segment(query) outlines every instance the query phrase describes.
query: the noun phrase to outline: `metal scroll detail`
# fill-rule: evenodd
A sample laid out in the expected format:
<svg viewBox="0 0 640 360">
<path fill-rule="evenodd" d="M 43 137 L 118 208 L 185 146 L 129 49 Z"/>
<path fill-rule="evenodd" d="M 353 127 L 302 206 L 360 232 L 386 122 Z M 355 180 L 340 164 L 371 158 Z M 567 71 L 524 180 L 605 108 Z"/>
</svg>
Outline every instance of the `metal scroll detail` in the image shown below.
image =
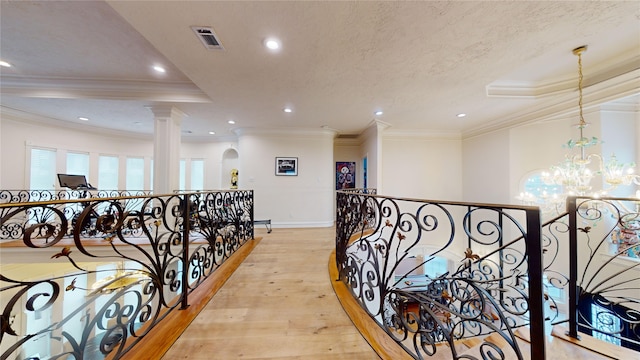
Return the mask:
<svg viewBox="0 0 640 360">
<path fill-rule="evenodd" d="M 577 260 L 577 294 L 576 309 L 571 311 L 577 311 L 577 330 L 602 340 L 640 352 L 640 217 L 638 199 L 603 198 L 605 199 L 577 199 L 575 211 L 569 213 L 576 218 Z"/>
<path fill-rule="evenodd" d="M 458 203 L 432 202 L 409 199 L 397 199 L 360 193 L 337 192 L 336 258 L 340 279 L 345 282 L 355 298 L 391 337 L 416 359 L 423 359 L 445 349 L 451 352 L 454 359 L 520 359 L 524 358 L 515 336 L 516 329 L 530 324 L 531 296 L 543 297 L 541 287 L 535 293 L 529 280 L 529 258 L 526 242 L 539 237 L 539 231 L 531 231 L 522 222 L 523 216 L 533 216 L 535 225 L 535 212 L 527 213 L 517 208 Z M 480 348 L 463 351 L 459 344 L 470 338 L 481 340 Z M 447 347 L 436 346 L 445 342 Z"/>
<path fill-rule="evenodd" d="M 177 311 L 188 304 L 188 294 L 247 241 L 253 238 L 253 193 L 249 191 L 190 193 L 150 197 L 142 196 L 6 204 L 0 205 L 0 233 L 4 242 L 23 252 L 28 249 L 33 262 L 50 263 L 51 272 L 59 274 L 53 277 L 21 278 L 18 273 L 0 274 L 1 317 L 0 358 L 28 357 L 37 354 L 54 359 L 74 358 L 81 359 L 119 358 L 137 344 L 149 331 L 172 311 Z"/>
</svg>

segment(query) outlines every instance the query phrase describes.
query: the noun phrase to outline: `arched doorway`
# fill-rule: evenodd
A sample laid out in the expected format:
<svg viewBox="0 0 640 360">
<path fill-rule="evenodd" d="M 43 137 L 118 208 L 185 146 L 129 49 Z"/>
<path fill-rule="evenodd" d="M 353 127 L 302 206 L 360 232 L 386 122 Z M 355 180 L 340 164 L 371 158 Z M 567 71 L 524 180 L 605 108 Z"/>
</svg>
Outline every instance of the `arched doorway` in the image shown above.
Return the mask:
<svg viewBox="0 0 640 360">
<path fill-rule="evenodd" d="M 221 188 L 224 189 L 231 187 L 231 169 L 238 169 L 239 165 L 239 156 L 237 150 L 233 148 L 228 148 L 230 149 L 225 150 L 222 156 L 221 170 L 220 175 L 221 176 L 220 180 Z"/>
</svg>

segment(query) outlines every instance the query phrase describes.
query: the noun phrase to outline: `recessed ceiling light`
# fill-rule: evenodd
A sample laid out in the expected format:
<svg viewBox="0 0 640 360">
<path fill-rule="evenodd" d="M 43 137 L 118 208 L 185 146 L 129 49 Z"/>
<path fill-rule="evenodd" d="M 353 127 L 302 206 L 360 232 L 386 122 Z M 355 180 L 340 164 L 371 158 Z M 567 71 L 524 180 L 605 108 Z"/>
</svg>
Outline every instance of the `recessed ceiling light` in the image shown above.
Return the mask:
<svg viewBox="0 0 640 360">
<path fill-rule="evenodd" d="M 456 115 L 458 118 L 461 118 L 466 116 L 466 114 L 464 113 L 460 113 Z"/>
<path fill-rule="evenodd" d="M 85 117 L 78 117 L 79 120 L 84 121 L 89 121 L 89 118 Z"/>
<path fill-rule="evenodd" d="M 374 113 L 377 117 L 378 116 L 383 115 L 383 111 L 379 110 Z"/>
<path fill-rule="evenodd" d="M 269 38 L 265 40 L 264 44 L 268 49 L 272 50 L 276 50 L 280 49 L 281 45 L 280 41 L 277 39 L 273 38 Z"/>
<path fill-rule="evenodd" d="M 0 66 L 5 67 L 11 67 L 11 64 L 5 61 L 1 61 L 0 59 Z"/>
<path fill-rule="evenodd" d="M 153 69 L 157 72 L 162 73 L 166 73 L 166 71 L 164 67 L 158 65 L 154 65 L 156 66 L 153 66 Z"/>
<path fill-rule="evenodd" d="M 235 121 L 233 120 L 228 120 L 228 124 L 235 124 Z"/>
<path fill-rule="evenodd" d="M 211 135 L 215 135 L 215 132 L 213 131 L 209 131 L 210 136 Z"/>
<path fill-rule="evenodd" d="M 282 110 L 286 113 L 292 113 L 293 110 L 289 107 L 286 107 Z"/>
</svg>

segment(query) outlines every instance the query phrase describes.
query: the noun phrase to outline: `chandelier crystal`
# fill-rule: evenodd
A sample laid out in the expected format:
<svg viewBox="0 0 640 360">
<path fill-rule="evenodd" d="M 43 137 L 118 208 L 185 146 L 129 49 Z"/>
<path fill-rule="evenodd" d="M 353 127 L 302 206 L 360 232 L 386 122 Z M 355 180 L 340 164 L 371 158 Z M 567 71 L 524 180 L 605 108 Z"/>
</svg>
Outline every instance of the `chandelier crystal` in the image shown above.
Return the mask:
<svg viewBox="0 0 640 360">
<path fill-rule="evenodd" d="M 579 133 L 578 140 L 571 139 L 564 145 L 571 150 L 578 150 L 577 155 L 566 154 L 563 162 L 552 167 L 547 171 L 543 172 L 541 177 L 543 182 L 548 185 L 559 185 L 563 187 L 565 195 L 575 195 L 597 197 L 604 196 L 614 189 L 621 185 L 629 185 L 633 183 L 640 185 L 640 178 L 635 172 L 635 164 L 631 163 L 626 164 L 618 161 L 614 154 L 608 160 L 596 153 L 587 154 L 587 148 L 600 144 L 600 140 L 595 137 L 586 137 L 583 132 L 588 125 L 584 120 L 583 111 L 583 88 L 582 53 L 587 50 L 587 46 L 581 46 L 572 51 L 578 58 L 579 121 L 577 126 Z M 608 186 L 601 189 L 595 189 L 591 182 L 595 176 L 602 176 L 604 181 Z"/>
</svg>

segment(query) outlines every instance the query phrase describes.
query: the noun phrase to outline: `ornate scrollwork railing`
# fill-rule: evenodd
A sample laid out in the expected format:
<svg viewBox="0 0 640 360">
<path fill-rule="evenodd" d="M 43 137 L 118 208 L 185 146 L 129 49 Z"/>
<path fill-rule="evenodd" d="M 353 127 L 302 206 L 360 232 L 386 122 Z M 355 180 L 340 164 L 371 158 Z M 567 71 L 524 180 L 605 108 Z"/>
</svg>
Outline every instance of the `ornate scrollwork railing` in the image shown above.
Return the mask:
<svg viewBox="0 0 640 360">
<path fill-rule="evenodd" d="M 523 355 L 514 334 L 516 328 L 529 326 L 531 339 L 542 346 L 531 346 L 531 358 L 544 358 L 544 322 L 530 319 L 544 319 L 542 283 L 542 251 L 540 237 L 540 214 L 537 208 L 399 199 L 372 195 L 361 192 L 337 192 L 336 258 L 340 279 L 345 282 L 356 300 L 383 329 L 414 358 L 421 359 L 431 356 L 438 350 L 450 349 L 454 359 L 522 359 Z M 479 354 L 472 355 L 458 351 L 457 343 L 471 337 L 483 339 Z M 441 343 L 447 343 L 449 347 L 436 347 Z M 493 340 L 496 336 L 501 339 L 499 343 Z"/>
<path fill-rule="evenodd" d="M 581 332 L 617 345 L 640 351 L 640 232 L 640 216 L 638 199 L 626 198 L 572 198 L 567 200 L 567 212 L 545 224 L 543 228 L 543 237 L 545 245 L 545 273 L 548 280 L 545 292 L 554 305 L 551 309 L 556 323 L 568 322 L 569 336 L 578 337 Z M 557 303 L 566 303 L 566 309 L 563 313 L 558 311 Z"/>
<path fill-rule="evenodd" d="M 60 190 L 56 191 L 48 190 L 0 190 L 0 204 L 5 203 L 13 203 L 36 202 L 71 199 L 96 198 L 118 197 L 137 196 L 148 196 L 152 194 L 152 190 L 99 190 L 79 189 L 77 190 Z"/>
<path fill-rule="evenodd" d="M 27 358 L 37 353 L 40 357 L 82 359 L 119 358 L 138 343 L 142 337 L 171 312 L 188 306 L 188 295 L 237 250 L 253 237 L 253 191 L 232 191 L 191 193 L 152 196 L 115 197 L 0 204 L 0 233 L 3 240 L 0 286 L 1 314 L 0 359 Z M 65 208 L 80 208 L 78 213 L 70 218 Z M 11 264 L 15 262 L 28 262 L 21 267 Z"/>
</svg>

